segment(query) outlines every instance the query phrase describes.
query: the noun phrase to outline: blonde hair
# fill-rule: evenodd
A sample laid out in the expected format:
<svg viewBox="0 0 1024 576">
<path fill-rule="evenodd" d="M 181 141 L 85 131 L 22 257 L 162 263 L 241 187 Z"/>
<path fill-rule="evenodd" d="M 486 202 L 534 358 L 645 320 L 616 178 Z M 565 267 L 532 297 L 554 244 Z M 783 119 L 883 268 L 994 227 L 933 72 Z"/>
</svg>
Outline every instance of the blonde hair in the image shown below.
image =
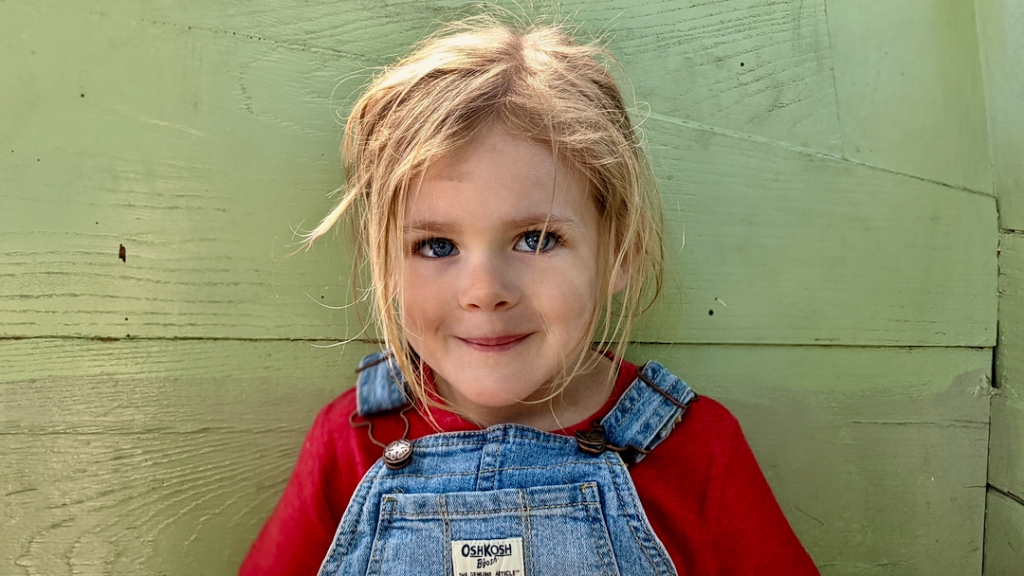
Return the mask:
<svg viewBox="0 0 1024 576">
<path fill-rule="evenodd" d="M 586 342 L 597 340 L 596 348 L 621 359 L 635 320 L 660 291 L 663 261 L 660 212 L 656 186 L 619 87 L 604 63 L 619 66 L 609 52 L 595 42 L 578 44 L 561 24 L 508 26 L 488 14 L 452 22 L 416 45 L 413 52 L 375 76 L 352 110 L 347 121 L 341 154 L 345 175 L 342 198 L 317 227 L 305 236 L 305 247 L 328 232 L 346 215 L 355 237 L 354 283 L 362 266 L 369 264 L 373 315 L 418 405 L 446 406 L 426 391 L 422 369 L 405 335 L 401 311 L 401 266 L 405 253 L 403 235 L 405 202 L 428 165 L 463 146 L 486 125 L 498 124 L 514 134 L 549 147 L 558 161 L 586 176 L 599 212 L 605 241 L 598 264 L 603 278 L 587 334 L 575 363 L 569 360 L 544 400 L 555 399 L 574 376 L 587 368 Z M 621 291 L 614 295 L 614 279 L 624 272 L 628 279 Z"/>
</svg>

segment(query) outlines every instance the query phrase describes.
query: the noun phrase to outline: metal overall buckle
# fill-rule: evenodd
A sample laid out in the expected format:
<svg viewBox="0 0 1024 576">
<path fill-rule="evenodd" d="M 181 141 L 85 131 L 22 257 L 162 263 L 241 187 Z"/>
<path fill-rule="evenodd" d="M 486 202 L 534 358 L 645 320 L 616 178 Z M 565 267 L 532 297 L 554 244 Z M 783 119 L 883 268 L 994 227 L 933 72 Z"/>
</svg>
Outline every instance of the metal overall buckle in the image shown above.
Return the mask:
<svg viewBox="0 0 1024 576">
<path fill-rule="evenodd" d="M 642 449 L 632 444 L 622 447 L 616 446 L 608 442 L 604 428 L 599 421 L 593 421 L 590 430 L 582 430 L 575 433 L 577 444 L 580 451 L 592 455 L 599 455 L 607 450 L 618 453 L 625 463 L 630 464 L 635 461 L 637 455 L 647 455 L 651 451 Z M 641 373 L 638 374 L 638 378 L 682 411 L 676 418 L 676 424 L 680 421 L 689 405 L 681 403 Z M 695 401 L 699 398 L 695 394 L 691 401 Z"/>
<path fill-rule="evenodd" d="M 609 443 L 605 435 L 605 428 L 598 422 L 596 421 L 591 424 L 591 429 L 578 431 L 575 433 L 578 449 L 582 452 L 593 455 L 599 455 L 606 451 L 610 451 L 618 453 L 625 463 L 629 464 L 633 462 L 638 454 L 643 455 L 648 455 L 650 451 L 639 448 L 631 444 L 624 447 L 620 447 Z"/>
</svg>

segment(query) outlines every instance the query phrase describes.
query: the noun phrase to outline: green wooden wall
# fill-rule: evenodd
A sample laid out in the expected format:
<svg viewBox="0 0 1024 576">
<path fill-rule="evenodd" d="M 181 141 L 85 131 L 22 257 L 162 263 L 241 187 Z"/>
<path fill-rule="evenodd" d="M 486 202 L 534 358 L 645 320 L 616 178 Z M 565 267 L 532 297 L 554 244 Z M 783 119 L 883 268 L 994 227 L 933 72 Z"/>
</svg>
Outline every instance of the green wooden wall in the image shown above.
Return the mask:
<svg viewBox="0 0 1024 576">
<path fill-rule="evenodd" d="M 979 0 L 977 16 L 991 145 L 993 184 L 998 201 L 1000 230 L 998 339 L 995 380 L 999 393 L 992 399 L 984 572 L 990 576 L 1008 576 L 1024 573 L 1024 72 L 1021 68 L 1021 59 L 1024 54 L 1024 4 L 1014 0 Z"/>
<path fill-rule="evenodd" d="M 1010 575 L 1022 552 L 1024 475 L 1024 361 L 1012 353 L 1024 344 L 1024 182 L 1020 71 L 1006 75 L 1021 50 L 1021 10 L 1012 0 L 612 0 L 572 1 L 560 9 L 595 33 L 605 32 L 634 84 L 650 154 L 663 186 L 670 268 L 665 296 L 636 336 L 631 359 L 659 358 L 700 392 L 719 398 L 738 416 L 783 509 L 824 575 L 954 575 L 987 573 Z M 0 0 L 0 574 L 232 574 L 280 494 L 315 410 L 351 385 L 355 359 L 375 347 L 348 304 L 347 261 L 339 239 L 292 258 L 296 229 L 311 226 L 333 203 L 325 194 L 340 184 L 338 111 L 344 112 L 373 66 L 382 65 L 466 4 L 457 0 L 207 2 Z M 1000 327 L 998 390 L 991 386 L 997 334 L 997 293 Z"/>
</svg>

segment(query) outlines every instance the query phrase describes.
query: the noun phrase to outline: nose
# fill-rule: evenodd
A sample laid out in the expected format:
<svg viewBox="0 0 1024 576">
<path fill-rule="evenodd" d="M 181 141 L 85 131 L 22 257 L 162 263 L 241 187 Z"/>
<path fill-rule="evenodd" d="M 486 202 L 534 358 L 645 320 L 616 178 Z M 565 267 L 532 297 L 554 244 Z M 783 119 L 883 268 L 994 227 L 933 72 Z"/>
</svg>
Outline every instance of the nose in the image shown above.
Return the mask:
<svg viewBox="0 0 1024 576">
<path fill-rule="evenodd" d="M 460 305 L 468 310 L 496 311 L 511 308 L 518 303 L 520 293 L 515 281 L 515 271 L 500 257 L 483 255 L 468 262 L 463 277 L 459 297 Z"/>
</svg>

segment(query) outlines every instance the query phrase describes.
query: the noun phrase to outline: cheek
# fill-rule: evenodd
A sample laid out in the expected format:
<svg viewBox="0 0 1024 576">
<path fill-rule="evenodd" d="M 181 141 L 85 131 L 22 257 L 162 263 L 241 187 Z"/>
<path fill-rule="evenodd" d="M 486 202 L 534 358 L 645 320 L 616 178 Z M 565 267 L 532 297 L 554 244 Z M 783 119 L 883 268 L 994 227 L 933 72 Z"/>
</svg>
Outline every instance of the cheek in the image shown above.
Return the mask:
<svg viewBox="0 0 1024 576">
<path fill-rule="evenodd" d="M 540 298 L 538 306 L 557 332 L 563 332 L 563 337 L 570 338 L 582 337 L 580 333 L 588 327 L 597 297 L 595 273 L 589 266 L 563 266 L 546 276 L 549 280 L 544 290 L 537 291 Z"/>
<path fill-rule="evenodd" d="M 404 270 L 402 298 L 403 322 L 409 331 L 414 333 L 428 330 L 443 317 L 444 304 L 443 299 L 445 292 L 436 280 L 429 277 L 425 274 L 415 265 L 408 265 Z"/>
</svg>

